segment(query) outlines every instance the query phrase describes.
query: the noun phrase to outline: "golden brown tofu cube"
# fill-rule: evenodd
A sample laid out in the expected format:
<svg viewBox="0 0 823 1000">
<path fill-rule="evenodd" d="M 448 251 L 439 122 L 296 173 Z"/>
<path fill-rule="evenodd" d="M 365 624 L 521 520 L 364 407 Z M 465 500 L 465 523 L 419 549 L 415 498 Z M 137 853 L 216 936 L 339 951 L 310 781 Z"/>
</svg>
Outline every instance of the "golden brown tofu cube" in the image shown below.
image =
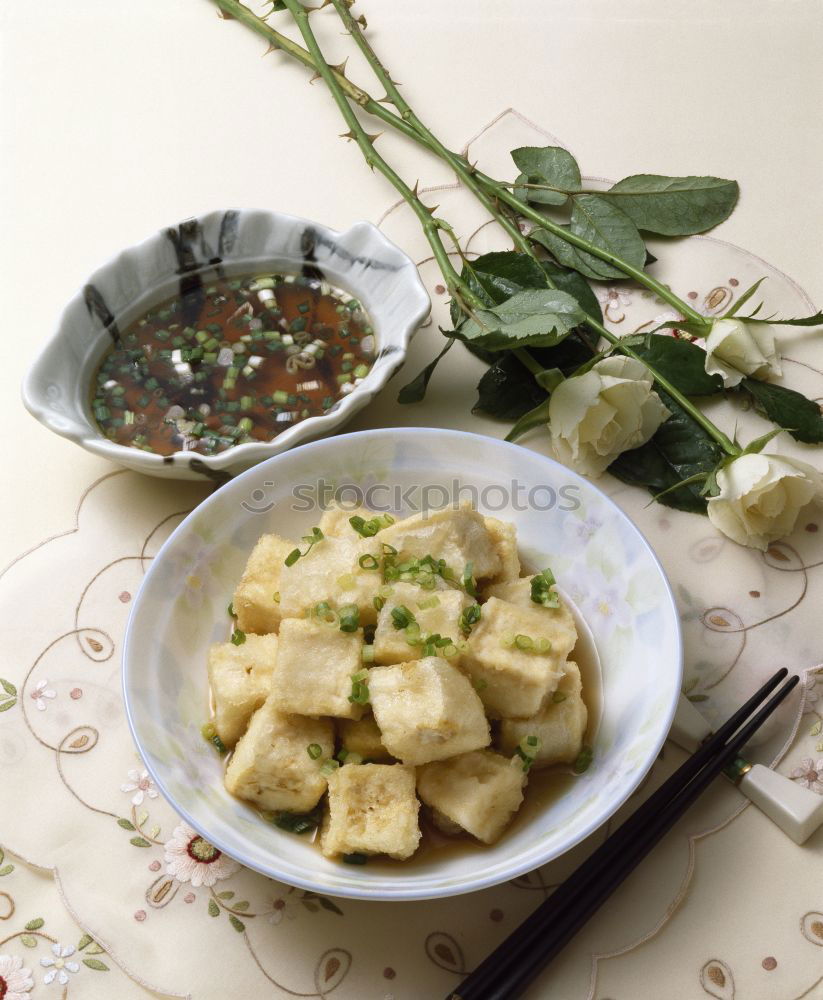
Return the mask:
<svg viewBox="0 0 823 1000">
<path fill-rule="evenodd" d="M 381 733 L 383 743 L 391 754 L 407 764 L 418 765 L 489 745 L 490 732 L 481 701 L 468 680 L 458 669 L 441 658 L 433 656 L 398 665 L 375 667 L 370 670 L 368 682 L 372 709 Z"/>
<path fill-rule="evenodd" d="M 334 857 L 343 854 L 363 853 L 368 855 L 383 854 L 402 860 L 411 856 L 417 848 L 420 838 L 418 819 L 419 803 L 415 794 L 415 773 L 413 768 L 398 764 L 351 764 L 343 766 L 329 776 L 328 810 L 321 834 L 321 848 L 324 855 Z"/>
<path fill-rule="evenodd" d="M 484 522 L 501 562 L 501 568 L 493 578 L 493 582 L 500 582 L 508 580 L 515 580 L 520 576 L 521 568 L 517 546 L 516 528 L 513 523 L 486 516 Z"/>
<path fill-rule="evenodd" d="M 418 792 L 423 802 L 434 809 L 449 821 L 485 843 L 492 844 L 499 838 L 522 803 L 526 776 L 520 764 L 489 750 L 479 750 L 446 760 L 427 764 L 419 769 L 417 782 Z"/>
<path fill-rule="evenodd" d="M 263 634 L 277 632 L 281 618 L 280 606 L 275 596 L 280 588 L 280 576 L 286 556 L 294 547 L 293 543 L 275 534 L 266 534 L 260 538 L 251 553 L 244 572 L 233 598 L 233 605 L 237 620 L 237 626 L 242 632 Z"/>
<path fill-rule="evenodd" d="M 506 719 L 501 722 L 497 742 L 502 753 L 514 754 L 521 741 L 528 736 L 537 736 L 541 745 L 534 757 L 533 767 L 538 768 L 560 763 L 573 763 L 581 751 L 588 720 L 587 709 L 582 697 L 582 685 L 580 672 L 576 663 L 568 661 L 562 678 L 555 692 L 547 698 L 539 712 L 529 719 Z"/>
<path fill-rule="evenodd" d="M 277 650 L 277 635 L 259 635 L 248 633 L 242 645 L 236 645 L 231 642 L 216 644 L 209 649 L 208 670 L 215 711 L 215 725 L 219 736 L 225 746 L 231 748 L 243 734 L 251 716 L 264 702 L 269 693 Z"/>
<path fill-rule="evenodd" d="M 225 782 L 228 791 L 258 808 L 274 811 L 307 812 L 314 808 L 326 790 L 326 782 L 318 763 L 334 753 L 333 724 L 328 720 L 316 720 L 280 712 L 270 697 L 255 713 L 245 734 L 238 743 L 227 768 Z M 319 759 L 312 759 L 306 749 L 312 744 L 320 745 L 321 751 Z"/>
<path fill-rule="evenodd" d="M 473 601 L 463 592 L 455 589 L 427 590 L 410 583 L 395 583 L 379 614 L 374 640 L 374 660 L 376 664 L 387 665 L 405 662 L 419 654 L 418 649 L 408 643 L 405 630 L 396 627 L 392 612 L 396 607 L 405 607 L 413 616 L 419 627 L 421 636 L 425 637 L 437 634 L 456 643 L 462 638 L 459 622 L 461 611 Z M 454 654 L 449 661 L 456 663 L 460 654 Z"/>
<path fill-rule="evenodd" d="M 276 662 L 271 685 L 271 696 L 281 711 L 314 717 L 325 716 L 348 718 L 359 718 L 363 707 L 348 700 L 352 690 L 352 676 L 362 670 L 362 632 L 347 633 L 334 626 L 305 619 L 284 619 L 281 624 Z"/>
<path fill-rule="evenodd" d="M 381 734 L 374 717 L 369 714 L 358 720 L 340 719 L 337 723 L 338 738 L 342 748 L 351 753 L 359 754 L 364 761 L 375 762 L 391 762 L 393 759 L 383 744 Z"/>
</svg>

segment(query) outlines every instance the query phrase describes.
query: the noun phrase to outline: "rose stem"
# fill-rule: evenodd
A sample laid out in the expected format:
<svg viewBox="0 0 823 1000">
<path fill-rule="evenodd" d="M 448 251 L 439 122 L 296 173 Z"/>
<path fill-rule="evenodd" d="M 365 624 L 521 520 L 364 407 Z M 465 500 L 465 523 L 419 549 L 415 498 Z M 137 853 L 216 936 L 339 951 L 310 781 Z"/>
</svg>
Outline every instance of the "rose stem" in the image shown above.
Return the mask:
<svg viewBox="0 0 823 1000">
<path fill-rule="evenodd" d="M 285 3 L 296 20 L 302 12 L 306 30 L 298 23 L 309 52 L 275 29 L 236 0 L 211 0 L 222 10 L 266 39 L 273 48 L 282 50 L 321 76 L 329 88 L 370 166 L 377 166 L 416 212 L 450 290 L 454 294 L 454 285 L 461 290 L 458 303 L 465 309 L 464 297 L 476 308 L 486 308 L 462 281 L 448 259 L 437 232 L 443 225 L 436 222 L 414 193 L 375 152 L 372 143 L 360 125 L 347 102 L 348 97 L 369 113 L 446 160 L 479 199 L 476 182 L 491 190 L 518 212 L 547 228 L 551 228 L 544 217 L 509 193 L 503 184 L 471 166 L 464 157 L 446 149 L 419 121 L 401 97 L 401 102 L 411 113 L 406 119 L 390 111 L 342 74 L 331 68 L 324 59 L 308 23 L 308 12 L 293 1 Z M 585 324 L 625 354 L 641 362 L 660 386 L 731 456 L 739 455 L 740 449 L 653 366 L 626 345 L 594 317 L 588 316 Z M 705 325 L 706 319 L 652 278 L 597 247 L 556 226 L 558 236 L 622 269 L 683 313 Z M 376 73 L 378 64 L 382 74 L 377 77 L 387 85 L 387 96 L 391 97 L 390 88 L 399 96 L 396 86 L 375 54 L 369 61 Z M 514 352 L 531 372 L 540 367 L 527 351 L 519 349 Z M 483 193 L 481 201 L 502 226 L 504 218 Z M 531 256 L 536 254 L 518 230 L 517 245 Z M 355 42 L 363 36 L 353 18 Z M 417 122 L 425 133 L 419 132 L 412 122 Z M 554 285 L 547 274 L 547 284 Z M 309 44 L 308 32 L 314 44 Z"/>
</svg>

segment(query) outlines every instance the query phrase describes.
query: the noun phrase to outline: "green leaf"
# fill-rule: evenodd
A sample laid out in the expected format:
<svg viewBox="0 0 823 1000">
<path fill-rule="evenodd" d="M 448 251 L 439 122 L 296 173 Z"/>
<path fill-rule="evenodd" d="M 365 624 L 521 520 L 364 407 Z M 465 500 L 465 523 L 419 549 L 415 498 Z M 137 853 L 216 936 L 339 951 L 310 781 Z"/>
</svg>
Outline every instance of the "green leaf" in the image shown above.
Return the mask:
<svg viewBox="0 0 823 1000">
<path fill-rule="evenodd" d="M 305 899 L 300 900 L 309 912 L 319 912 L 319 907 L 317 903 L 313 899 Z"/>
<path fill-rule="evenodd" d="M 92 940 L 87 947 L 86 952 L 88 955 L 103 954 L 105 953 L 105 949 L 101 947 L 98 943 Z"/>
<path fill-rule="evenodd" d="M 561 205 L 566 202 L 568 193 L 581 191 L 581 177 L 579 168 L 573 156 L 562 147 L 521 147 L 511 152 L 512 157 L 521 174 L 516 180 L 515 194 L 523 200 L 538 204 Z M 545 185 L 543 188 L 523 187 L 525 183 Z"/>
<path fill-rule="evenodd" d="M 245 932 L 245 926 L 238 918 L 231 914 L 229 916 L 229 920 L 233 928 L 239 933 Z"/>
<path fill-rule="evenodd" d="M 639 270 L 645 266 L 646 256 L 645 245 L 633 221 L 620 209 L 597 195 L 586 194 L 574 196 L 569 231 L 596 246 L 613 254 Z M 577 271 L 588 277 L 600 280 L 626 278 L 625 272 L 588 252 L 578 249 L 548 230 L 539 228 L 529 234 L 530 239 L 539 243 L 549 250 L 559 264 Z"/>
<path fill-rule="evenodd" d="M 468 265 L 464 265 L 461 276 L 475 294 L 489 306 L 501 303 L 517 292 L 527 289 L 539 289 L 548 287 L 545 269 L 532 257 L 519 251 L 499 251 L 482 255 Z M 464 319 L 463 314 L 455 303 L 452 303 L 451 312 L 452 323 L 456 326 Z"/>
<path fill-rule="evenodd" d="M 734 302 L 729 310 L 725 313 L 723 318 L 732 318 L 755 293 L 767 276 L 763 276 L 754 283 L 739 296 Z"/>
<path fill-rule="evenodd" d="M 211 917 L 215 917 L 219 916 L 220 910 L 219 906 L 214 899 L 209 899 L 208 906 L 208 913 Z"/>
<path fill-rule="evenodd" d="M 12 683 L 7 680 L 0 678 L 0 685 L 6 693 L 11 696 L 17 696 L 17 689 Z"/>
<path fill-rule="evenodd" d="M 25 929 L 30 931 L 39 929 L 44 926 L 44 920 L 41 918 L 36 918 L 25 924 Z"/>
<path fill-rule="evenodd" d="M 478 398 L 472 412 L 480 411 L 505 421 L 515 421 L 545 399 L 545 393 L 538 385 L 530 371 L 513 355 L 504 353 L 486 371 L 478 384 Z M 531 353 L 536 361 L 547 368 L 554 367 L 567 376 L 571 374 L 592 357 L 591 351 L 580 338 L 578 333 L 574 332 L 553 348 L 532 348 Z"/>
<path fill-rule="evenodd" d="M 36 938 L 32 935 L 24 934 L 19 939 L 22 945 L 28 948 L 35 948 L 38 943 Z"/>
<path fill-rule="evenodd" d="M 437 365 L 454 344 L 455 337 L 449 337 L 441 352 L 418 373 L 411 381 L 401 388 L 397 398 L 399 404 L 409 404 L 419 402 L 424 399 L 430 379 Z"/>
<path fill-rule="evenodd" d="M 10 864 L 0 868 L 0 877 L 5 876 L 11 874 L 14 870 L 14 864 Z"/>
<path fill-rule="evenodd" d="M 479 310 L 475 316 L 466 320 L 454 333 L 460 339 L 492 351 L 529 346 L 550 346 L 557 343 L 569 334 L 584 318 L 582 310 L 576 301 L 567 293 L 552 289 L 519 291 L 492 310 Z"/>
<path fill-rule="evenodd" d="M 126 818 L 118 818 L 117 821 L 118 826 L 128 831 L 135 831 L 136 828 L 130 820 Z"/>
<path fill-rule="evenodd" d="M 740 388 L 751 396 L 757 410 L 780 427 L 787 430 L 798 441 L 814 444 L 823 443 L 823 414 L 818 404 L 792 389 L 771 383 L 747 378 L 742 381 Z"/>
<path fill-rule="evenodd" d="M 715 177 L 671 177 L 649 174 L 627 176 L 601 195 L 624 211 L 641 230 L 668 236 L 681 236 L 703 232 L 717 225 L 730 215 L 738 199 L 739 189 L 737 182 Z"/>
<path fill-rule="evenodd" d="M 712 395 L 723 391 L 723 381 L 719 375 L 708 375 L 705 370 L 706 353 L 702 348 L 692 342 L 669 336 L 650 334 L 625 339 L 625 343 L 636 353 L 651 365 L 685 395 L 690 396 Z"/>
<path fill-rule="evenodd" d="M 17 699 L 15 698 L 0 704 L 0 712 L 3 712 L 9 710 L 14 707 L 17 703 Z"/>
<path fill-rule="evenodd" d="M 227 891 L 223 891 L 217 894 L 219 899 L 225 900 L 229 900 L 233 898 L 236 892 L 229 890 Z"/>
<path fill-rule="evenodd" d="M 87 934 L 83 934 L 80 940 L 79 940 L 77 948 L 81 951 L 91 944 L 93 940 L 91 936 Z"/>
<path fill-rule="evenodd" d="M 240 901 L 233 904 L 233 908 L 237 910 L 242 912 L 248 910 L 250 905 L 248 901 Z"/>
<path fill-rule="evenodd" d="M 142 837 L 138 836 L 130 839 L 130 843 L 135 846 L 142 848 L 147 848 L 151 847 L 151 843 Z"/>
<path fill-rule="evenodd" d="M 689 701 L 695 703 L 705 702 L 709 700 L 709 696 L 702 694 L 691 695 L 691 694 L 687 696 Z"/>
<path fill-rule="evenodd" d="M 694 480 L 687 485 L 682 482 L 698 475 L 710 477 L 725 456 L 719 445 L 666 393 L 658 387 L 657 391 L 665 406 L 671 411 L 671 415 L 660 427 L 651 440 L 639 448 L 625 452 L 609 465 L 609 471 L 623 482 L 646 487 L 653 495 L 667 492 L 660 502 L 677 509 L 704 514 L 707 502 Z"/>
<path fill-rule="evenodd" d="M 520 418 L 505 438 L 506 441 L 514 441 L 528 430 L 541 425 L 545 428 L 549 419 L 549 409 L 550 399 L 545 399 L 531 410 Z"/>
<path fill-rule="evenodd" d="M 98 959 L 90 958 L 85 958 L 82 960 L 84 965 L 96 971 L 109 971 L 109 967 Z"/>
<path fill-rule="evenodd" d="M 751 441 L 743 450 L 742 454 L 759 454 L 768 443 L 778 435 L 785 432 L 783 428 L 777 428 L 766 433 Z"/>
<path fill-rule="evenodd" d="M 567 270 L 548 260 L 540 261 L 541 266 L 553 283 L 557 288 L 568 293 L 574 297 L 588 316 L 602 323 L 603 317 L 599 301 L 591 287 L 577 271 Z"/>
</svg>

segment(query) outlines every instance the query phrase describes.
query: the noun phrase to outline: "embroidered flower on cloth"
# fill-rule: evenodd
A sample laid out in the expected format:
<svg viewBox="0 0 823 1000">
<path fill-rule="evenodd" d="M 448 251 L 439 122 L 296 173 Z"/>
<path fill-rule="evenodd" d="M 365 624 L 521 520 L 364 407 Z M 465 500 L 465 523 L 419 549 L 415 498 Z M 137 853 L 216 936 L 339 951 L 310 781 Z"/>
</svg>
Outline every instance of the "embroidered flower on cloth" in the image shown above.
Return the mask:
<svg viewBox="0 0 823 1000">
<path fill-rule="evenodd" d="M 292 920 L 297 917 L 299 910 L 299 903 L 292 897 L 290 896 L 276 897 L 272 902 L 273 909 L 268 915 L 268 921 L 273 924 L 279 924 L 285 918 Z"/>
<path fill-rule="evenodd" d="M 146 795 L 151 799 L 157 798 L 159 794 L 151 778 L 146 770 L 140 771 L 134 767 L 127 772 L 128 782 L 120 786 L 122 792 L 127 793 L 134 793 L 131 800 L 133 805 L 138 806 L 142 804 Z"/>
<path fill-rule="evenodd" d="M 66 961 L 75 951 L 74 946 L 70 945 L 63 946 L 58 943 L 54 943 L 51 950 L 54 957 L 44 957 L 40 959 L 40 965 L 50 970 L 43 976 L 43 984 L 48 985 L 56 980 L 61 987 L 68 983 L 68 973 L 77 973 L 80 969 L 80 965 L 73 961 Z"/>
<path fill-rule="evenodd" d="M 212 886 L 219 880 L 227 878 L 239 870 L 240 865 L 204 839 L 186 823 L 180 823 L 173 833 L 172 837 L 165 845 L 166 872 L 182 883 L 191 883 L 192 887 Z"/>
<path fill-rule="evenodd" d="M 795 768 L 791 773 L 791 779 L 805 783 L 806 787 L 823 796 L 823 759 L 819 759 L 815 762 L 812 758 L 807 758 L 802 760 L 800 766 Z"/>
<path fill-rule="evenodd" d="M 616 323 L 622 322 L 625 318 L 625 313 L 622 307 L 630 305 L 633 300 L 629 292 L 616 287 L 598 288 L 595 292 L 597 298 L 604 310 L 605 318 L 610 321 Z"/>
<path fill-rule="evenodd" d="M 23 968 L 23 962 L 21 958 L 16 956 L 0 955 L 0 996 L 5 1000 L 30 1000 L 30 995 L 28 991 L 34 987 L 34 983 L 30 969 Z"/>
<path fill-rule="evenodd" d="M 48 680 L 42 679 L 36 685 L 33 691 L 30 692 L 30 696 L 35 702 L 36 708 L 41 711 L 45 711 L 47 707 L 47 699 L 51 700 L 57 698 L 56 691 L 47 688 Z"/>
</svg>

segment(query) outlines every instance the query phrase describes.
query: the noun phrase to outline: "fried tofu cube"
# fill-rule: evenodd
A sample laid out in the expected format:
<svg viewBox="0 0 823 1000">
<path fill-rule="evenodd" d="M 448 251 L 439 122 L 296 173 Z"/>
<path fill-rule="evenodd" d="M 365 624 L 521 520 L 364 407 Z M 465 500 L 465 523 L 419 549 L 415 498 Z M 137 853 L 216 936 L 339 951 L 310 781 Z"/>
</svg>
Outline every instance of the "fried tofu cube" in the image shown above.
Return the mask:
<svg viewBox="0 0 823 1000">
<path fill-rule="evenodd" d="M 366 715 L 358 720 L 341 719 L 337 725 L 338 739 L 343 749 L 360 755 L 363 760 L 375 762 L 391 762 L 393 759 L 383 744 L 379 727 L 372 715 Z"/>
<path fill-rule="evenodd" d="M 560 598 L 559 608 L 550 608 L 531 601 L 531 583 L 533 576 L 494 584 L 486 588 L 484 593 L 487 598 L 493 596 L 516 606 L 539 611 L 549 623 L 547 636 L 551 641 L 553 650 L 562 660 L 569 655 L 577 642 L 577 628 L 573 617 L 567 604 Z"/>
<path fill-rule="evenodd" d="M 293 543 L 275 534 L 265 534 L 259 539 L 250 556 L 233 598 L 233 606 L 237 619 L 237 626 L 242 632 L 263 634 L 276 632 L 282 617 L 280 607 L 275 595 L 279 592 L 281 574 L 286 556 L 294 547 Z"/>
<path fill-rule="evenodd" d="M 516 528 L 513 523 L 486 516 L 484 520 L 485 525 L 500 559 L 501 567 L 492 579 L 495 583 L 519 578 L 521 569 L 517 546 Z"/>
<path fill-rule="evenodd" d="M 431 807 L 449 822 L 440 824 L 448 829 L 451 822 L 486 844 L 491 844 L 497 841 L 522 803 L 526 776 L 521 766 L 490 750 L 477 750 L 446 760 L 429 763 L 419 769 L 417 783 L 418 793 L 425 804 Z"/>
<path fill-rule="evenodd" d="M 562 674 L 567 652 L 564 648 L 555 649 L 553 645 L 544 653 L 535 648 L 539 640 L 546 639 L 553 643 L 552 621 L 542 608 L 526 608 L 492 597 L 482 607 L 481 619 L 473 628 L 461 656 L 461 668 L 472 680 L 489 715 L 496 718 L 527 717 L 536 714 L 546 696 L 555 690 Z M 526 649 L 518 645 L 521 639 L 533 641 L 534 647 Z"/>
<path fill-rule="evenodd" d="M 362 670 L 362 632 L 347 633 L 334 626 L 310 620 L 289 618 L 281 622 L 276 662 L 271 685 L 271 696 L 281 711 L 314 717 L 325 716 L 348 718 L 359 718 L 362 713 L 362 706 L 348 700 L 352 690 L 352 676 Z"/>
<path fill-rule="evenodd" d="M 249 633 L 242 645 L 235 645 L 231 642 L 216 644 L 209 649 L 208 672 L 215 710 L 215 724 L 218 735 L 226 747 L 232 748 L 244 732 L 251 716 L 263 703 L 269 694 L 277 650 L 277 635 L 257 635 Z"/>
<path fill-rule="evenodd" d="M 365 507 L 346 507 L 333 502 L 324 511 L 320 519 L 318 526 L 325 535 L 353 539 L 361 537 L 350 524 L 350 517 L 359 516 L 367 520 L 375 516 L 375 512 Z"/>
<path fill-rule="evenodd" d="M 382 854 L 401 860 L 410 857 L 417 848 L 421 836 L 418 821 L 419 804 L 415 792 L 415 773 L 413 768 L 398 764 L 348 764 L 338 769 L 328 779 L 328 809 L 321 834 L 321 850 L 326 857 L 333 857 L 343 854 L 361 853 L 369 855 Z"/>
<path fill-rule="evenodd" d="M 379 564 L 382 553 L 380 541 L 376 537 L 364 539 L 351 532 L 352 538 L 324 537 L 291 566 L 283 566 L 280 581 L 280 612 L 283 619 L 299 617 L 321 602 L 326 601 L 333 607 L 353 605 L 358 607 L 361 624 L 375 624 L 377 614 L 374 601 L 382 581 Z M 368 568 L 361 565 L 361 558 Z"/>
<path fill-rule="evenodd" d="M 312 759 L 307 752 L 308 745 L 317 744 L 321 749 L 320 759 L 331 757 L 334 751 L 333 724 L 328 720 L 316 720 L 281 712 L 270 696 L 253 716 L 245 734 L 238 743 L 226 770 L 225 785 L 229 792 L 261 809 L 274 811 L 307 812 L 314 808 L 326 790 L 326 781 L 316 760 Z"/>
<path fill-rule="evenodd" d="M 547 698 L 539 712 L 529 719 L 506 719 L 501 722 L 497 741 L 501 752 L 513 755 L 521 741 L 528 736 L 537 736 L 541 744 L 534 758 L 533 767 L 538 768 L 558 763 L 573 763 L 582 749 L 588 718 L 587 708 L 582 696 L 582 685 L 580 672 L 576 663 L 569 661 L 566 665 L 565 672 L 555 692 Z"/>
<path fill-rule="evenodd" d="M 392 586 L 392 593 L 387 597 L 378 617 L 374 640 L 374 663 L 385 665 L 401 663 L 416 655 L 417 647 L 409 645 L 404 629 L 396 627 L 392 612 L 396 607 L 404 607 L 412 614 L 419 627 L 421 637 L 436 635 L 450 639 L 453 644 L 462 638 L 459 622 L 461 611 L 473 601 L 463 592 L 453 589 L 430 591 L 409 583 L 397 583 Z M 456 654 L 449 662 L 457 662 L 460 654 Z"/>
<path fill-rule="evenodd" d="M 501 560 L 482 516 L 466 502 L 455 508 L 445 508 L 441 510 L 422 512 L 400 521 L 383 530 L 379 535 L 381 542 L 394 546 L 403 557 L 420 559 L 427 555 L 443 559 L 459 580 L 467 564 L 472 563 L 473 575 L 478 579 L 492 578 L 501 570 Z"/>
<path fill-rule="evenodd" d="M 418 765 L 486 746 L 491 742 L 489 728 L 480 699 L 468 680 L 458 669 L 439 657 L 432 656 L 393 666 L 381 666 L 370 669 L 368 683 L 372 709 L 381 733 L 383 743 L 389 752 L 404 763 Z"/>
</svg>

